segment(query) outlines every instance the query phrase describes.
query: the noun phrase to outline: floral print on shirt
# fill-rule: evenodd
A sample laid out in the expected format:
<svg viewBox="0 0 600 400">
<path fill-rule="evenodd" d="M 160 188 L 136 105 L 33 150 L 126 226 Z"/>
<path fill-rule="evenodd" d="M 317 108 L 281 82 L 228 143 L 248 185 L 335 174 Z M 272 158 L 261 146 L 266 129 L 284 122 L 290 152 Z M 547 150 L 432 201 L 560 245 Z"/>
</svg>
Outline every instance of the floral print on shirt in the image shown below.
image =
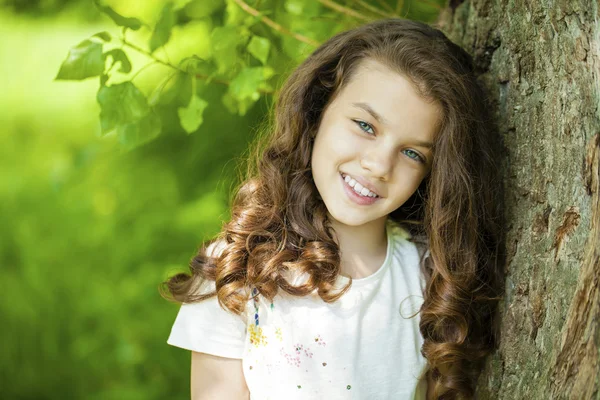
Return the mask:
<svg viewBox="0 0 600 400">
<path fill-rule="evenodd" d="M 248 328 L 250 337 L 249 339 L 250 343 L 256 347 L 262 346 L 266 346 L 268 344 L 266 335 L 263 334 L 263 330 L 262 328 L 252 324 L 250 324 Z"/>
<path fill-rule="evenodd" d="M 275 357 L 267 359 L 262 359 L 259 353 L 252 360 L 251 364 L 248 368 L 251 372 L 255 369 L 257 365 L 263 364 L 266 373 L 270 375 L 282 370 L 280 369 L 286 365 L 295 369 L 302 367 L 307 370 L 316 365 L 322 368 L 329 364 L 321 359 L 327 343 L 319 333 L 309 339 L 309 343 L 303 343 L 297 342 L 292 345 L 289 343 L 290 337 L 287 344 L 284 340 L 285 333 L 280 326 L 273 326 L 267 323 L 265 326 L 261 326 L 261 320 L 264 321 L 262 311 L 267 312 L 274 310 L 274 306 L 273 302 L 266 305 L 266 309 L 260 306 L 258 290 L 253 289 L 253 320 L 247 325 L 249 345 L 250 343 L 249 351 L 263 347 L 273 346 L 278 342 L 282 344 L 279 349 L 278 353 L 280 357 Z M 298 390 L 302 388 L 301 382 L 296 382 Z M 308 360 L 313 360 L 311 364 Z"/>
</svg>

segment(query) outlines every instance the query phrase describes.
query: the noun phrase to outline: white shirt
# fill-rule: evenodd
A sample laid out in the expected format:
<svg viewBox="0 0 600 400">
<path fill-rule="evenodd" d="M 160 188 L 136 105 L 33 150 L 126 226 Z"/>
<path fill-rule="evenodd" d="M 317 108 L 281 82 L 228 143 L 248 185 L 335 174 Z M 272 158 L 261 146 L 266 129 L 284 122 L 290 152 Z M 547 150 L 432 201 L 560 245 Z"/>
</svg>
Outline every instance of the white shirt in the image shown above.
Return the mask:
<svg viewBox="0 0 600 400">
<path fill-rule="evenodd" d="M 275 297 L 272 304 L 261 296 L 248 302 L 245 316 L 237 316 L 220 308 L 215 297 L 200 303 L 182 304 L 167 343 L 182 348 L 224 357 L 243 359 L 244 374 L 252 400 L 337 399 L 390 399 L 423 400 L 426 393 L 426 361 L 420 352 L 423 340 L 419 330 L 419 309 L 423 301 L 424 279 L 420 272 L 417 249 L 406 230 L 388 218 L 386 225 L 388 243 L 385 261 L 375 273 L 362 279 L 353 279 L 352 288 L 336 302 L 329 304 L 321 300 L 316 293 L 303 297 L 295 297 L 281 291 Z M 337 283 L 342 287 L 349 279 L 340 275 Z M 214 288 L 214 282 L 207 281 L 205 289 Z M 298 285 L 303 278 L 298 277 L 290 283 Z"/>
</svg>

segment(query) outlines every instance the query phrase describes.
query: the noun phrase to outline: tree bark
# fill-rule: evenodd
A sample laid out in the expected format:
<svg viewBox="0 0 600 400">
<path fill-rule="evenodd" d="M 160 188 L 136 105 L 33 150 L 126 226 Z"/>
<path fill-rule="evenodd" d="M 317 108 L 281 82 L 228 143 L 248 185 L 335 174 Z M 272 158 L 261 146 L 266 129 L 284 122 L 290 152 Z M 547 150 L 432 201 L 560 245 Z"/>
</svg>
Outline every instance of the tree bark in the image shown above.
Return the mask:
<svg viewBox="0 0 600 400">
<path fill-rule="evenodd" d="M 472 0 L 467 2 L 453 1 L 441 14 L 438 27 L 473 55 L 480 79 L 490 94 L 504 146 L 502 167 L 505 187 L 506 242 L 505 297 L 500 306 L 500 337 L 498 350 L 488 358 L 476 389 L 478 399 L 600 399 L 600 59 L 600 7 L 596 0 L 538 0 L 530 1 Z"/>
</svg>

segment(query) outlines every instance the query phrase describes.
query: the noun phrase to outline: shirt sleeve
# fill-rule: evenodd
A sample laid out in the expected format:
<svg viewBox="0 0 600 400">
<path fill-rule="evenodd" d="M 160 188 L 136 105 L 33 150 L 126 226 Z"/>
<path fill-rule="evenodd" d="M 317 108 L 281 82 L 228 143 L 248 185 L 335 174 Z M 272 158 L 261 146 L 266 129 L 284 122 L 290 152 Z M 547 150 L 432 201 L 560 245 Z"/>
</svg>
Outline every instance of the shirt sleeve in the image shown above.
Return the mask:
<svg viewBox="0 0 600 400">
<path fill-rule="evenodd" d="M 181 306 L 171 330 L 167 343 L 171 345 L 185 349 L 223 357 L 241 359 L 243 355 L 245 342 L 246 330 L 245 324 L 240 317 L 220 308 L 216 296 L 198 303 L 185 303 Z"/>
<path fill-rule="evenodd" d="M 222 357 L 242 359 L 245 347 L 246 327 L 244 317 L 225 310 L 219 305 L 217 297 L 215 296 L 197 303 L 183 303 L 178 312 L 167 341 L 168 344 L 174 346 L 193 351 L 200 352 Z M 202 293 L 206 293 L 214 288 L 214 281 L 204 281 Z"/>
</svg>

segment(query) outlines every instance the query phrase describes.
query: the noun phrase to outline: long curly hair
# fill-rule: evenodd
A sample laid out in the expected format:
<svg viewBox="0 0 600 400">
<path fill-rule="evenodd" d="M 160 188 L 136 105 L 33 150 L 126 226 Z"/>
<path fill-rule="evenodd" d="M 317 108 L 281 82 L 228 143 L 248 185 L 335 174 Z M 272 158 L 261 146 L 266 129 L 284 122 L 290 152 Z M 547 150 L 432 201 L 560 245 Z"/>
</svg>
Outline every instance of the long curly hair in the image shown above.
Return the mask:
<svg viewBox="0 0 600 400">
<path fill-rule="evenodd" d="M 388 217 L 407 227 L 419 249 L 421 270 L 426 279 L 419 329 L 424 340 L 421 352 L 428 362 L 428 378 L 434 382 L 432 397 L 442 399 L 473 398 L 476 380 L 484 359 L 496 345 L 496 308 L 502 292 L 500 245 L 503 241 L 500 199 L 502 182 L 497 174 L 499 169 L 497 133 L 486 103 L 487 97 L 477 81 L 471 56 L 435 28 L 419 22 L 394 18 L 380 20 L 337 34 L 319 47 L 291 73 L 279 93 L 265 133 L 253 145 L 243 180 L 235 189 L 231 201 L 231 217 L 217 237 L 204 243 L 190 263 L 191 274 L 179 273 L 163 282 L 162 293 L 165 298 L 186 303 L 202 301 L 216 295 L 222 308 L 241 315 L 251 295 L 250 288 L 256 288 L 259 294 L 270 300 L 281 290 L 294 296 L 304 296 L 316 291 L 325 302 L 335 302 L 351 287 L 352 280 L 341 289 L 335 285 L 340 269 L 340 255 L 323 202 L 313 181 L 310 167 L 312 147 L 324 109 L 352 77 L 360 60 L 373 59 L 408 78 L 423 98 L 437 102 L 443 108 L 443 116 L 434 144 L 431 171 L 411 197 Z M 307 273 L 308 279 L 302 284 L 294 287 L 286 277 L 287 272 Z M 215 290 L 209 293 L 199 293 L 203 281 L 215 281 Z M 217 255 L 208 250 L 218 242 L 221 249 Z"/>
</svg>

